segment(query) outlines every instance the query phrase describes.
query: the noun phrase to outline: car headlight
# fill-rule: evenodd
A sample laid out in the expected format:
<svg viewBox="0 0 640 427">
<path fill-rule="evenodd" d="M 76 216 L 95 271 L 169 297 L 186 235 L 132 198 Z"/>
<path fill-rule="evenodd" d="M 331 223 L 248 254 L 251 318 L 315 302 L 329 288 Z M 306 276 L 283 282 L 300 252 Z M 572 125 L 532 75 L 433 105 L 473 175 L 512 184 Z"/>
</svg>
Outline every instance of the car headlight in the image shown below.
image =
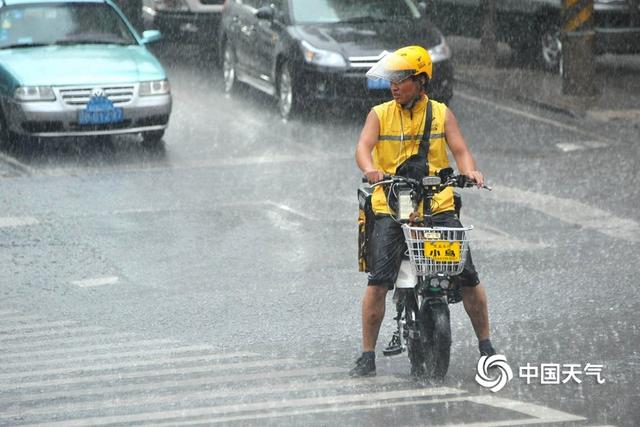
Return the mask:
<svg viewBox="0 0 640 427">
<path fill-rule="evenodd" d="M 164 0 L 155 0 L 152 2 L 153 6 L 152 7 L 157 10 L 161 10 L 184 11 L 189 11 L 189 8 L 187 4 L 184 0 L 170 0 L 172 1 Z"/>
<path fill-rule="evenodd" d="M 170 86 L 168 80 L 163 80 L 151 81 L 141 82 L 140 84 L 139 95 L 142 96 L 165 95 L 170 93 Z"/>
<path fill-rule="evenodd" d="M 14 97 L 19 101 L 54 101 L 56 97 L 52 87 L 46 86 L 23 86 L 16 89 L 14 93 Z"/>
<path fill-rule="evenodd" d="M 341 54 L 336 52 L 318 49 L 312 46 L 307 41 L 302 41 L 301 45 L 304 57 L 306 62 L 321 66 L 330 67 L 346 67 L 347 64 L 344 58 Z"/>
<path fill-rule="evenodd" d="M 451 50 L 444 38 L 441 38 L 441 43 L 434 47 L 428 50 L 432 60 L 432 62 L 439 62 L 447 60 L 451 58 Z"/>
</svg>

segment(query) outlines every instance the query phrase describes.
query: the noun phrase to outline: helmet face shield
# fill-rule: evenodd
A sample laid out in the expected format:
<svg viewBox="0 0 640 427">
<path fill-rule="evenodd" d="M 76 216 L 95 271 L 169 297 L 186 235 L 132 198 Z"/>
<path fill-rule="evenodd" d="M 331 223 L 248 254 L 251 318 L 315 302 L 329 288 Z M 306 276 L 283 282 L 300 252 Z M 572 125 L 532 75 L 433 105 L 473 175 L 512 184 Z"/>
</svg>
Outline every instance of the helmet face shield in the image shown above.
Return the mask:
<svg viewBox="0 0 640 427">
<path fill-rule="evenodd" d="M 416 69 L 405 57 L 392 53 L 390 53 L 377 62 L 366 74 L 367 77 L 371 79 L 380 79 L 389 81 L 393 83 L 398 83 L 418 73 Z"/>
</svg>

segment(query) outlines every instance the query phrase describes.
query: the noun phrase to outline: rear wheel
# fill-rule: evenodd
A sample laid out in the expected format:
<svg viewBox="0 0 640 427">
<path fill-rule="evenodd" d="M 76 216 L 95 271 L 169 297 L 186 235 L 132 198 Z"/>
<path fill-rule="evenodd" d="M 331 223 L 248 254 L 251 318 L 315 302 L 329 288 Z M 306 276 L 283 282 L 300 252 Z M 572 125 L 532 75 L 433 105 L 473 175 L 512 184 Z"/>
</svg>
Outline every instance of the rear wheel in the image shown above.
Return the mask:
<svg viewBox="0 0 640 427">
<path fill-rule="evenodd" d="M 444 303 L 429 305 L 428 301 L 425 301 L 421 310 L 424 321 L 422 332 L 425 348 L 425 362 L 426 376 L 431 380 L 438 382 L 443 381 L 449 367 L 451 342 L 450 314 L 448 305 Z"/>
</svg>

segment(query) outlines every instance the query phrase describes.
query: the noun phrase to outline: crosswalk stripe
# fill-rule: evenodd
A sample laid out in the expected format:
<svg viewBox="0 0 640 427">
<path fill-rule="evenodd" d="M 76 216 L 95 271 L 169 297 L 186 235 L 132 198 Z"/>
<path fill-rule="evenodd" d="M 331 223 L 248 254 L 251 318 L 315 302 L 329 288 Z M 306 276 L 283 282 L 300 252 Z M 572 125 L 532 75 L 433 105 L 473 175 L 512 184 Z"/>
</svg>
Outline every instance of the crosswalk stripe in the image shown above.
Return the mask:
<svg viewBox="0 0 640 427">
<path fill-rule="evenodd" d="M 0 367 L 6 370 L 10 369 L 14 370 L 19 369 L 28 369 L 32 370 L 41 367 L 62 364 L 82 362 L 106 360 L 112 360 L 137 357 L 146 358 L 159 355 L 195 352 L 204 351 L 211 351 L 215 349 L 212 345 L 195 345 L 193 346 L 187 346 L 142 350 L 118 352 L 111 352 L 104 354 L 89 354 L 83 353 L 82 355 L 71 357 L 65 356 L 57 358 L 50 357 L 45 360 L 27 360 L 21 359 L 20 361 L 8 363 L 2 363 Z M 256 353 L 240 353 L 243 357 L 256 356 Z"/>
<path fill-rule="evenodd" d="M 7 315 L 9 316 L 19 314 L 17 311 L 11 310 L 0 310 L 0 316 L 4 316 Z"/>
<path fill-rule="evenodd" d="M 159 421 L 167 421 L 172 418 L 171 424 L 176 424 L 175 418 L 181 418 L 203 416 L 220 415 L 253 411 L 272 411 L 287 408 L 300 408 L 324 405 L 342 405 L 352 403 L 365 402 L 369 403 L 397 399 L 409 399 L 460 393 L 461 390 L 443 387 L 444 388 L 419 389 L 336 395 L 337 396 L 301 398 L 297 399 L 268 401 L 254 403 L 223 405 L 164 411 L 139 413 L 134 414 L 91 417 L 47 423 L 50 427 L 62 426 L 69 427 L 92 425 L 96 426 L 120 423 L 153 422 L 157 426 Z"/>
<path fill-rule="evenodd" d="M 0 356 L 4 351 L 5 355 L 7 353 L 15 352 L 15 350 L 20 350 L 32 348 L 38 348 L 44 346 L 68 345 L 73 343 L 92 342 L 98 341 L 99 342 L 103 342 L 108 338 L 113 339 L 126 338 L 135 339 L 135 334 L 128 332 L 124 332 L 122 333 L 119 332 L 115 333 L 108 333 L 97 335 L 55 339 L 43 341 L 38 341 L 20 344 L 13 344 L 8 348 L 4 348 L 0 349 Z"/>
<path fill-rule="evenodd" d="M 72 335 L 80 333 L 88 333 L 105 331 L 106 329 L 102 327 L 93 327 L 79 326 L 79 327 L 42 331 L 34 331 L 10 334 L 0 334 L 0 342 L 7 341 L 16 341 L 28 339 L 42 338 L 53 337 L 63 335 Z"/>
<path fill-rule="evenodd" d="M 96 383 L 108 381 L 117 381 L 125 379 L 147 378 L 186 374 L 207 373 L 213 371 L 264 367 L 292 364 L 299 362 L 297 359 L 290 359 L 287 358 L 240 363 L 187 367 L 173 367 L 150 371 L 107 374 L 70 378 L 59 378 L 47 380 L 31 381 L 20 382 L 15 384 L 0 384 L 0 391 L 12 391 L 30 388 Z"/>
<path fill-rule="evenodd" d="M 0 328 L 0 334 L 7 333 L 11 333 L 17 331 L 26 330 L 50 329 L 62 326 L 66 326 L 77 325 L 78 323 L 74 321 L 64 320 L 60 321 L 52 321 L 40 323 L 27 324 L 8 327 L 9 328 Z"/>
<path fill-rule="evenodd" d="M 313 391 L 328 389 L 336 390 L 347 388 L 354 388 L 364 386 L 376 386 L 393 384 L 406 381 L 400 378 L 391 376 L 381 376 L 364 380 L 360 379 L 349 379 L 306 381 L 292 384 L 274 385 L 228 390 L 219 389 L 208 391 L 155 396 L 150 396 L 146 394 L 136 398 L 124 398 L 97 400 L 87 402 L 64 404 L 57 401 L 50 402 L 50 406 L 29 408 L 21 408 L 11 412 L 5 411 L 0 414 L 0 419 L 38 415 L 47 415 L 50 419 L 52 415 L 69 413 L 73 412 L 98 411 L 117 408 L 118 409 L 155 404 L 174 403 L 181 401 L 207 401 L 217 398 L 226 398 L 240 396 L 255 396 L 279 393 Z"/>
<path fill-rule="evenodd" d="M 39 402 L 53 399 L 95 396 L 108 394 L 110 395 L 135 392 L 142 393 L 164 389 L 207 386 L 212 386 L 218 384 L 248 382 L 266 380 L 272 382 L 276 380 L 297 377 L 306 377 L 313 378 L 318 376 L 345 373 L 345 369 L 336 367 L 311 368 L 295 369 L 245 374 L 219 375 L 209 377 L 189 379 L 183 378 L 139 384 L 118 385 L 112 386 L 103 384 L 93 387 L 85 387 L 75 390 L 40 391 L 32 393 L 19 393 L 19 401 L 24 402 L 30 401 Z M 0 398 L 0 403 L 7 403 L 11 404 L 16 403 L 17 395 L 5 398 Z"/>
<path fill-rule="evenodd" d="M 0 361 L 18 360 L 23 361 L 27 359 L 34 361 L 39 357 L 48 357 L 62 354 L 69 355 L 78 353 L 85 354 L 92 351 L 109 350 L 120 348 L 153 346 L 158 345 L 163 345 L 176 344 L 177 341 L 170 339 L 153 339 L 149 340 L 134 341 L 104 344 L 98 344 L 76 347 L 69 347 L 49 349 L 46 350 L 38 349 L 27 351 L 7 353 L 0 352 Z"/>
<path fill-rule="evenodd" d="M 0 322 L 5 323 L 20 323 L 30 321 L 38 321 L 42 322 L 42 321 L 46 320 L 37 315 L 25 315 L 16 313 L 16 315 L 0 316 Z"/>
<path fill-rule="evenodd" d="M 139 369 L 144 367 L 159 366 L 171 364 L 197 362 L 207 362 L 218 361 L 232 358 L 234 359 L 244 357 L 245 353 L 227 353 L 225 354 L 208 354 L 192 356 L 179 356 L 153 359 L 144 361 L 138 360 L 133 360 L 126 362 L 99 365 L 85 366 L 78 366 L 49 369 L 33 370 L 0 374 L 0 381 L 23 378 L 44 377 L 58 375 L 69 375 L 74 374 L 86 376 L 85 374 L 91 372 L 107 371 L 123 369 Z M 232 365 L 238 365 L 242 363 L 233 363 Z M 294 359 L 284 359 L 288 361 Z"/>
</svg>

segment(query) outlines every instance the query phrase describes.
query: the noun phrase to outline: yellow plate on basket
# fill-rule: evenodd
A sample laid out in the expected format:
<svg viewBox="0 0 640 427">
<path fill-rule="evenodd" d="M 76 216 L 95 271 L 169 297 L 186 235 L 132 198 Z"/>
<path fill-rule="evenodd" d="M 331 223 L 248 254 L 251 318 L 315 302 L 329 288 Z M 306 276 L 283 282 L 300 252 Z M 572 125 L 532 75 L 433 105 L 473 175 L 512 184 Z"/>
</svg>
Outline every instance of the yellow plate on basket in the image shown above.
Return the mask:
<svg viewBox="0 0 640 427">
<path fill-rule="evenodd" d="M 439 262 L 459 262 L 461 259 L 461 247 L 460 242 L 440 241 L 424 241 L 424 251 L 425 257 L 432 259 Z"/>
</svg>

